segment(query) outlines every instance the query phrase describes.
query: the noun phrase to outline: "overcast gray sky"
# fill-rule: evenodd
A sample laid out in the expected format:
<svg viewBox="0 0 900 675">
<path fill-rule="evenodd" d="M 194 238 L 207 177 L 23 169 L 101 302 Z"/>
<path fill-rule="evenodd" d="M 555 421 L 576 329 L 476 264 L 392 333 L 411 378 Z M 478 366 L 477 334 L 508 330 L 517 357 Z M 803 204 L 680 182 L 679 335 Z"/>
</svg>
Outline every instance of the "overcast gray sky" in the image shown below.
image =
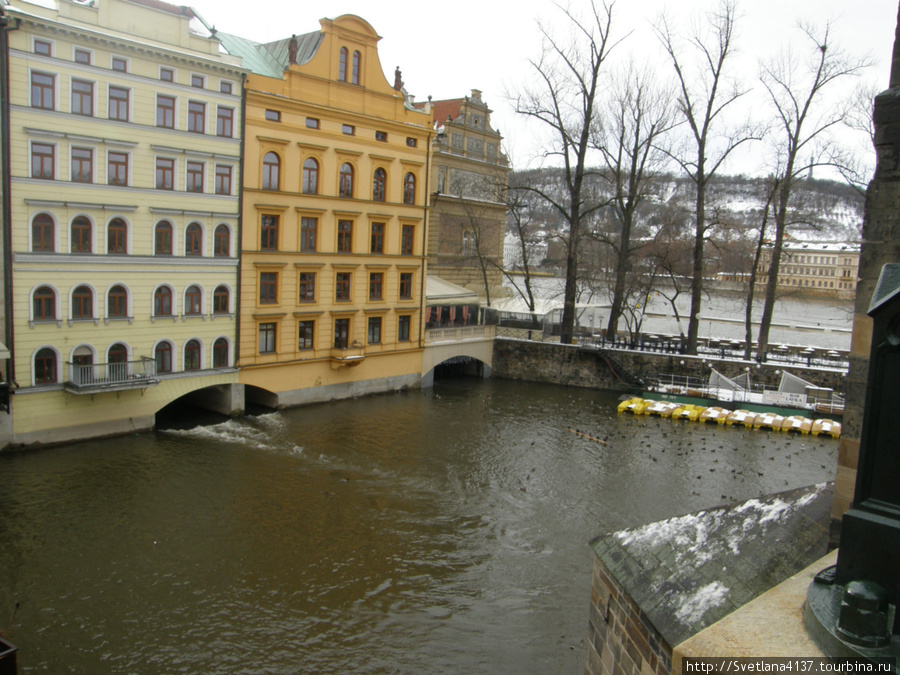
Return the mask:
<svg viewBox="0 0 900 675">
<path fill-rule="evenodd" d="M 388 80 L 392 82 L 394 68 L 400 66 L 407 91 L 422 100 L 431 95 L 435 100 L 462 97 L 477 87 L 494 111 L 493 123 L 504 135 L 516 169 L 534 163 L 533 132 L 514 112 L 506 94 L 534 76 L 527 59 L 539 59 L 541 48 L 538 20 L 552 29 L 562 23 L 562 12 L 549 0 L 465 0 L 417 5 L 398 0 L 341 0 L 325 3 L 287 3 L 282 0 L 171 0 L 191 6 L 217 28 L 262 42 L 318 30 L 320 17 L 334 18 L 345 13 L 358 15 L 367 20 L 383 38 L 379 45 L 380 59 Z M 738 0 L 738 43 L 742 51 L 741 75 L 752 87 L 757 79 L 756 59 L 774 54 L 794 36 L 798 19 L 822 23 L 829 20 L 833 23 L 832 42 L 853 55 L 870 55 L 877 64 L 865 75 L 882 89 L 887 87 L 898 5 L 897 0 Z M 622 36 L 631 33 L 621 48 L 633 51 L 668 73 L 669 64 L 657 56 L 658 44 L 650 27 L 665 6 L 676 24 L 718 5 L 716 0 L 618 0 L 614 9 L 614 32 Z M 752 158 L 744 158 L 729 170 L 755 172 Z M 577 12 L 584 0 L 574 0 L 569 4 Z"/>
</svg>

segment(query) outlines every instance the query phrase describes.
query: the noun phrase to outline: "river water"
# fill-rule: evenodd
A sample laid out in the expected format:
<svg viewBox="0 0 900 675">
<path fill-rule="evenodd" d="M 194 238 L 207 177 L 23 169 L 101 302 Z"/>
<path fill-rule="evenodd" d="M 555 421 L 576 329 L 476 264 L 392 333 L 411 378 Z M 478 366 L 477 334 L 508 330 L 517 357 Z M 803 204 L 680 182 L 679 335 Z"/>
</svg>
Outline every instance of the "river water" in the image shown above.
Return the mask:
<svg viewBox="0 0 900 675">
<path fill-rule="evenodd" d="M 20 673 L 582 673 L 585 654 L 592 554 L 587 542 L 596 535 L 704 508 L 833 479 L 838 443 L 832 440 L 616 415 L 614 393 L 496 380 L 457 379 L 438 382 L 433 389 L 299 408 L 187 431 L 170 431 L 0 455 L 0 629 L 7 630 L 16 601 L 21 604 L 8 638 L 19 647 Z"/>
</svg>

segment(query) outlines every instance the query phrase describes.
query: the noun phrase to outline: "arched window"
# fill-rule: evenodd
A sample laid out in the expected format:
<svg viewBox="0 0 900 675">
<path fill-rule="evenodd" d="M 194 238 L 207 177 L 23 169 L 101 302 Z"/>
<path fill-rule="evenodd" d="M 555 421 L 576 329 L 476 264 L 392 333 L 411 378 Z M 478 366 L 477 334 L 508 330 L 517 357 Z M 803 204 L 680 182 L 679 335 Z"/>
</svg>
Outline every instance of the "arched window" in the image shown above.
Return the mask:
<svg viewBox="0 0 900 675">
<path fill-rule="evenodd" d="M 109 224 L 107 232 L 108 238 L 108 248 L 107 252 L 110 254 L 127 254 L 127 226 L 124 220 L 120 218 L 115 218 Z"/>
<path fill-rule="evenodd" d="M 230 294 L 228 287 L 221 285 L 215 288 L 213 299 L 213 314 L 229 314 Z"/>
<path fill-rule="evenodd" d="M 413 173 L 406 173 L 404 180 L 404 196 L 403 198 L 404 204 L 411 205 L 415 205 L 416 178 Z"/>
<path fill-rule="evenodd" d="M 352 198 L 353 194 L 353 184 L 354 170 L 351 164 L 347 163 L 343 163 L 340 169 L 339 184 L 339 196 L 342 197 Z"/>
<path fill-rule="evenodd" d="M 202 227 L 197 223 L 192 223 L 186 228 L 185 235 L 185 256 L 198 256 L 202 255 Z"/>
<path fill-rule="evenodd" d="M 117 364 L 126 363 L 128 359 L 128 349 L 123 343 L 115 343 L 108 349 L 107 356 L 107 363 L 112 364 Z"/>
<path fill-rule="evenodd" d="M 201 346 L 198 340 L 192 339 L 185 344 L 184 353 L 184 371 L 195 370 L 199 370 L 201 366 Z"/>
<path fill-rule="evenodd" d="M 313 158 L 307 158 L 303 164 L 302 179 L 302 192 L 306 194 L 318 194 L 318 183 L 319 163 Z"/>
<path fill-rule="evenodd" d="M 56 293 L 51 287 L 43 286 L 36 289 L 33 295 L 33 320 L 56 320 Z"/>
<path fill-rule="evenodd" d="M 348 51 L 346 47 L 341 47 L 339 55 L 339 72 L 338 79 L 341 81 L 347 81 L 347 71 Z"/>
<path fill-rule="evenodd" d="M 78 216 L 72 222 L 70 248 L 73 253 L 92 253 L 92 225 L 89 219 L 83 216 Z"/>
<path fill-rule="evenodd" d="M 278 190 L 280 185 L 279 180 L 280 161 L 278 155 L 273 152 L 269 152 L 264 157 L 263 166 L 262 189 L 269 190 Z"/>
<path fill-rule="evenodd" d="M 172 289 L 167 286 L 161 286 L 154 292 L 154 316 L 173 316 L 172 295 Z"/>
<path fill-rule="evenodd" d="M 173 251 L 173 227 L 171 223 L 167 221 L 162 221 L 155 226 L 155 255 L 172 255 Z"/>
<path fill-rule="evenodd" d="M 156 346 L 155 351 L 156 368 L 158 373 L 167 373 L 172 372 L 173 367 L 172 360 L 172 344 L 167 341 L 163 341 Z"/>
<path fill-rule="evenodd" d="M 31 250 L 34 252 L 51 252 L 55 251 L 55 224 L 53 218 L 44 212 L 35 216 L 32 222 L 32 243 Z"/>
<path fill-rule="evenodd" d="M 360 71 L 361 59 L 361 55 L 359 51 L 353 51 L 352 63 L 351 82 L 358 85 L 359 83 Z"/>
<path fill-rule="evenodd" d="M 82 285 L 75 288 L 72 294 L 72 319 L 89 319 L 94 317 L 93 308 L 93 292 L 91 288 L 85 285 Z"/>
<path fill-rule="evenodd" d="M 201 315 L 202 299 L 202 292 L 199 286 L 195 285 L 191 285 L 185 290 L 184 314 L 189 315 Z"/>
<path fill-rule="evenodd" d="M 230 230 L 228 226 L 220 223 L 216 228 L 214 232 L 214 256 L 219 257 L 226 257 L 230 256 Z"/>
<path fill-rule="evenodd" d="M 375 201 L 385 201 L 386 179 L 386 173 L 384 169 L 378 167 L 373 174 L 373 194 L 372 199 Z"/>
<path fill-rule="evenodd" d="M 229 367 L 229 345 L 227 339 L 223 337 L 219 337 L 214 343 L 213 348 L 213 367 L 218 368 Z"/>
<path fill-rule="evenodd" d="M 35 356 L 34 367 L 34 378 L 35 384 L 48 384 L 57 382 L 57 374 L 58 370 L 57 363 L 57 356 L 54 350 L 49 348 L 44 348 L 37 351 Z"/>
</svg>

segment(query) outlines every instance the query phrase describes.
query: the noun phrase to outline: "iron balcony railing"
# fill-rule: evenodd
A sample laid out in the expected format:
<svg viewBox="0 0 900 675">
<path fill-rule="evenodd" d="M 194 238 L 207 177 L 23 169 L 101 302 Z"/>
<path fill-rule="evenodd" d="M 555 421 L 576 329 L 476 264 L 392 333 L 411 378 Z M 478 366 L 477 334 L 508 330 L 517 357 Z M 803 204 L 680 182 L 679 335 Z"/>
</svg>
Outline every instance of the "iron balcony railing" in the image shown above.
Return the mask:
<svg viewBox="0 0 900 675">
<path fill-rule="evenodd" d="M 75 393 L 91 393 L 102 391 L 144 388 L 158 384 L 155 360 L 145 357 L 139 360 L 109 363 L 85 364 L 67 363 L 69 377 L 65 383 L 66 390 Z"/>
</svg>

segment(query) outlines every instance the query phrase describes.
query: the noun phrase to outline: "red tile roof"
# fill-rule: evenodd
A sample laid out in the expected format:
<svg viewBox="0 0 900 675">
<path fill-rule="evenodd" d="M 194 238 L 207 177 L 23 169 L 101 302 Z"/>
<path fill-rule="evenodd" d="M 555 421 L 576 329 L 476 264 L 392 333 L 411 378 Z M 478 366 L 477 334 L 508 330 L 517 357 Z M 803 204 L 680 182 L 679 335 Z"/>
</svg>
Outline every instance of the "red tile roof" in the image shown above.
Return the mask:
<svg viewBox="0 0 900 675">
<path fill-rule="evenodd" d="M 445 123 L 448 117 L 454 120 L 460 115 L 460 107 L 464 99 L 450 99 L 452 100 L 436 101 L 432 101 L 432 110 L 433 120 L 441 124 Z"/>
</svg>

